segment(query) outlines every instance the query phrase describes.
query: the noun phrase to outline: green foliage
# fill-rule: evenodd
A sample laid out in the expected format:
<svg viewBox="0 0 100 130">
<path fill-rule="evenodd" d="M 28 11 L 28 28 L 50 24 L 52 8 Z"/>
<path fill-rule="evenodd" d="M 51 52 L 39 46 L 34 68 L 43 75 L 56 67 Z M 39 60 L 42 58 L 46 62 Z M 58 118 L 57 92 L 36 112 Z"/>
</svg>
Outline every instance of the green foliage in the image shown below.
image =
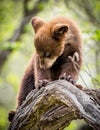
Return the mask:
<svg viewBox="0 0 100 130">
<path fill-rule="evenodd" d="M 94 15 L 96 18 L 98 22 L 99 25 L 100 23 L 100 0 L 95 0 L 95 4 L 94 5 L 94 0 L 92 0 L 92 2 L 94 6 L 93 5 L 94 8 L 93 9 Z"/>
<path fill-rule="evenodd" d="M 93 39 L 96 41 L 100 41 L 100 29 L 97 28 L 94 32 Z"/>
<path fill-rule="evenodd" d="M 1 43 L 6 41 L 10 38 L 13 33 L 14 29 L 18 26 L 19 23 L 18 22 L 22 15 L 22 1 L 18 2 L 11 0 L 9 0 L 9 3 L 8 0 L 1 0 L 0 5 L 0 41 Z"/>
<path fill-rule="evenodd" d="M 4 107 L 0 107 L 0 130 L 6 130 L 7 128 L 7 123 L 8 125 L 7 120 L 7 116 L 8 112 Z"/>
<path fill-rule="evenodd" d="M 27 4 L 27 8 L 28 10 L 32 10 L 34 6 L 34 0 L 29 0 Z"/>
<path fill-rule="evenodd" d="M 7 50 L 7 49 L 11 50 L 15 50 L 19 49 L 20 45 L 20 41 L 12 42 L 14 43 L 7 41 L 6 42 L 5 41 L 3 45 L 2 43 L 0 47 L 0 51 L 3 50 Z"/>
<path fill-rule="evenodd" d="M 77 130 L 77 125 L 76 121 L 73 121 L 69 126 L 64 129 L 65 130 Z"/>
<path fill-rule="evenodd" d="M 95 78 L 92 78 L 92 81 L 95 87 L 96 88 L 100 88 L 100 74 L 98 74 L 98 76 L 97 74 Z"/>
<path fill-rule="evenodd" d="M 40 10 L 40 11 L 44 9 L 45 5 L 45 3 L 43 4 L 44 3 L 40 3 L 38 6 L 38 10 Z"/>
</svg>

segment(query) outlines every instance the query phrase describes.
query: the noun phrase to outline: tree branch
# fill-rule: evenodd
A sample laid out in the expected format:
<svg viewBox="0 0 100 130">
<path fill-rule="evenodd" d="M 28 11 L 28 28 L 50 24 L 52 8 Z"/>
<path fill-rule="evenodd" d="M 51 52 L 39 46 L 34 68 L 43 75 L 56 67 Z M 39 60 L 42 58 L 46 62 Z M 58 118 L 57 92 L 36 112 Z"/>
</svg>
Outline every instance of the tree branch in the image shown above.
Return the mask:
<svg viewBox="0 0 100 130">
<path fill-rule="evenodd" d="M 28 130 L 32 129 L 37 130 L 61 130 L 66 126 L 68 126 L 73 119 L 83 119 L 91 126 L 96 130 L 99 130 L 100 126 L 100 104 L 99 105 L 96 99 L 95 101 L 94 94 L 95 96 L 97 92 L 99 96 L 97 97 L 100 103 L 100 90 L 99 88 L 97 91 L 93 91 L 88 89 L 88 90 L 83 91 L 77 88 L 68 82 L 64 80 L 57 80 L 59 81 L 54 81 L 50 83 L 45 87 L 43 87 L 39 90 L 34 90 L 30 92 L 26 99 L 18 110 L 12 122 L 9 127 L 9 130 Z M 86 92 L 88 93 L 90 94 L 86 94 Z"/>
</svg>

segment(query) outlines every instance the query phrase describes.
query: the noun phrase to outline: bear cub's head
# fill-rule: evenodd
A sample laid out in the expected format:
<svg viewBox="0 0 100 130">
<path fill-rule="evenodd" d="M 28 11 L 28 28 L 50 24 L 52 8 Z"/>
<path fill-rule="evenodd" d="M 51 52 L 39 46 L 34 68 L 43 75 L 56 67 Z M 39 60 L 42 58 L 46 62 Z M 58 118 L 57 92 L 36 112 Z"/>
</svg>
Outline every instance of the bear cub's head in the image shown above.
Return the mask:
<svg viewBox="0 0 100 130">
<path fill-rule="evenodd" d="M 47 22 L 44 22 L 41 18 L 37 17 L 33 17 L 31 23 L 32 21 L 32 25 L 34 29 L 35 34 L 34 43 L 36 50 L 37 53 L 39 57 L 39 62 L 40 68 L 45 69 L 49 69 L 55 62 L 58 57 L 63 53 L 65 46 L 65 37 L 68 30 L 68 25 L 62 22 L 59 22 L 56 18 L 51 21 L 46 23 Z"/>
</svg>

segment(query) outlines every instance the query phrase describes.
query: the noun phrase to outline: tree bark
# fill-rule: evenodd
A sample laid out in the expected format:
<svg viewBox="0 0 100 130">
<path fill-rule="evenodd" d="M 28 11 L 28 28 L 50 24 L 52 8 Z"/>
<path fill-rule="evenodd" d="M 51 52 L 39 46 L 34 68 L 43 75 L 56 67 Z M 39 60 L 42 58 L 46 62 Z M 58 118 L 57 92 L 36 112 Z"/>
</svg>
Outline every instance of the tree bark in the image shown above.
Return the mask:
<svg viewBox="0 0 100 130">
<path fill-rule="evenodd" d="M 100 130 L 100 89 L 93 90 L 89 89 L 80 90 L 80 89 L 74 86 L 70 83 L 68 81 L 62 80 L 58 80 L 50 83 L 45 87 L 43 87 L 39 90 L 36 89 L 30 92 L 26 99 L 17 111 L 12 122 L 11 123 L 9 127 L 9 130 L 61 130 L 70 124 L 73 119 L 83 119 L 91 126 L 96 130 Z"/>
</svg>

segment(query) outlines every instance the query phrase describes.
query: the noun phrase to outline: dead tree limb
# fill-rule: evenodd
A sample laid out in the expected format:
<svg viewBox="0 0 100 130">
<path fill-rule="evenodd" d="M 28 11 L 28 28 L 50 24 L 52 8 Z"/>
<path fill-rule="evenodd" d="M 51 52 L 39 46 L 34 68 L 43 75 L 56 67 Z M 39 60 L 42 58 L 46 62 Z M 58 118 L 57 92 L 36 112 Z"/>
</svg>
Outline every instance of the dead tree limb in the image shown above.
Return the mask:
<svg viewBox="0 0 100 130">
<path fill-rule="evenodd" d="M 84 91 L 81 90 L 77 88 L 70 83 L 64 80 L 57 80 L 59 81 L 54 81 L 50 83 L 45 87 L 44 87 L 39 90 L 34 90 L 30 92 L 26 99 L 18 110 L 11 124 L 10 125 L 9 130 L 61 130 L 70 124 L 70 122 L 74 119 L 83 119 L 91 126 L 96 130 L 100 130 L 100 89 L 96 90 L 92 90 L 94 91 L 88 89 Z M 96 99 L 95 96 L 95 95 L 97 95 Z M 99 100 L 99 104 L 98 102 Z"/>
</svg>

